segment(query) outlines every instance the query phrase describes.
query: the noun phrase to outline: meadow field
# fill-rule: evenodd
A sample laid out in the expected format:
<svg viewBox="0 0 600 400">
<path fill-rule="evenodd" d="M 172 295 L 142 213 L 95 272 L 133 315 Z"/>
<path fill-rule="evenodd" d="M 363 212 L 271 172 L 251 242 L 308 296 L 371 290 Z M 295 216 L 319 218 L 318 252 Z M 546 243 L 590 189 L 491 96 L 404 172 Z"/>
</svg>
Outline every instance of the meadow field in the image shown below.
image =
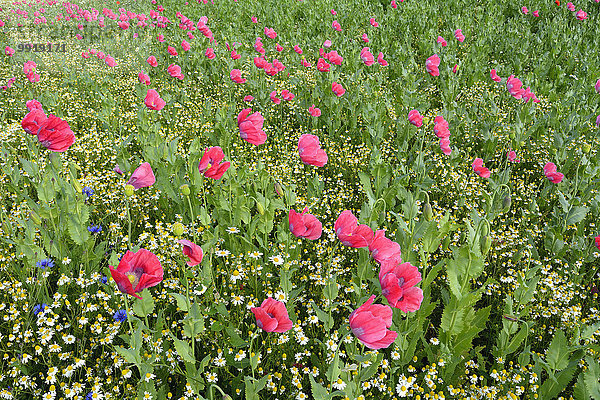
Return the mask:
<svg viewBox="0 0 600 400">
<path fill-rule="evenodd" d="M 268 400 L 469 399 L 600 399 L 600 3 L 596 0 L 451 1 L 385 0 L 84 0 L 74 3 L 51 0 L 0 1 L 0 399 L 223 399 Z"/>
</svg>

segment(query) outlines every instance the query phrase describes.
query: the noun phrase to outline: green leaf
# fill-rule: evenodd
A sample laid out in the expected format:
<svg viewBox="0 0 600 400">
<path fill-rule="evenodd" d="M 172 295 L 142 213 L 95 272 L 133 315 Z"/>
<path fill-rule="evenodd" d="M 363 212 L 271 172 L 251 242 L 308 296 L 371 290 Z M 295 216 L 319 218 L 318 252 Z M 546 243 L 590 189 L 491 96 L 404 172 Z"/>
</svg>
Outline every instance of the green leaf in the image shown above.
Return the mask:
<svg viewBox="0 0 600 400">
<path fill-rule="evenodd" d="M 189 310 L 190 304 L 189 300 L 187 297 L 177 293 L 168 293 L 175 298 L 177 302 L 177 306 L 183 311 L 186 312 Z"/>
<path fill-rule="evenodd" d="M 311 386 L 312 395 L 314 399 L 315 400 L 326 400 L 330 397 L 329 396 L 327 389 L 317 382 L 316 382 L 311 374 L 309 374 L 309 378 Z"/>
<path fill-rule="evenodd" d="M 72 240 L 78 245 L 82 245 L 87 242 L 90 236 L 89 232 L 86 226 L 76 219 L 74 215 L 70 215 L 68 219 L 68 228 L 69 234 Z"/>
<path fill-rule="evenodd" d="M 567 340 L 564 334 L 561 330 L 558 330 L 554 336 L 551 343 L 546 355 L 546 361 L 550 367 L 554 370 L 562 370 L 567 367 L 569 360 L 569 356 L 570 352 L 567 344 Z"/>
<path fill-rule="evenodd" d="M 137 365 L 139 362 L 139 351 L 137 352 L 132 349 L 128 349 L 123 347 L 117 346 L 116 345 L 115 350 L 128 362 Z"/>
<path fill-rule="evenodd" d="M 529 328 L 527 324 L 523 324 L 521 328 L 511 339 L 506 347 L 505 351 L 503 353 L 504 356 L 508 355 L 514 352 L 519 348 L 521 344 L 526 338 L 529 332 Z"/>
<path fill-rule="evenodd" d="M 177 352 L 182 358 L 186 362 L 195 363 L 196 361 L 192 354 L 192 350 L 190 345 L 185 341 L 181 340 L 177 338 L 171 334 Z"/>
<path fill-rule="evenodd" d="M 566 225 L 568 226 L 576 224 L 584 219 L 589 209 L 588 207 L 578 206 L 577 207 L 573 207 L 569 212 L 566 217 Z"/>
<path fill-rule="evenodd" d="M 584 359 L 586 360 L 587 368 L 583 373 L 583 379 L 585 386 L 591 397 L 595 400 L 600 400 L 600 366 L 597 360 L 595 360 L 591 357 L 588 356 Z"/>
<path fill-rule="evenodd" d="M 232 327 L 227 327 L 226 330 L 227 334 L 230 336 L 231 340 L 231 344 L 236 347 L 243 347 L 248 346 L 248 343 L 242 339 Z"/>
<path fill-rule="evenodd" d="M 577 362 L 573 363 L 567 368 L 557 373 L 555 376 L 556 379 L 549 378 L 545 380 L 540 389 L 540 399 L 552 399 L 564 390 L 571 381 L 577 369 Z"/>
<path fill-rule="evenodd" d="M 135 299 L 133 306 L 133 310 L 136 315 L 140 317 L 146 317 L 153 312 L 155 304 L 152 296 L 147 288 L 140 293 L 142 299 Z"/>
<path fill-rule="evenodd" d="M 328 314 L 321 310 L 314 302 L 314 301 L 309 302 L 315 311 L 320 321 L 324 323 L 324 325 L 327 329 L 331 329 L 333 325 L 333 318 Z"/>
<path fill-rule="evenodd" d="M 588 400 L 593 398 L 589 391 L 587 389 L 586 385 L 584 381 L 584 373 L 583 371 L 579 373 L 576 385 L 575 386 L 573 394 L 575 400 Z"/>
<path fill-rule="evenodd" d="M 246 400 L 260 400 L 258 394 L 264 387 L 268 378 L 268 375 L 265 376 L 259 380 L 257 380 L 249 376 L 245 376 L 245 394 Z"/>
</svg>

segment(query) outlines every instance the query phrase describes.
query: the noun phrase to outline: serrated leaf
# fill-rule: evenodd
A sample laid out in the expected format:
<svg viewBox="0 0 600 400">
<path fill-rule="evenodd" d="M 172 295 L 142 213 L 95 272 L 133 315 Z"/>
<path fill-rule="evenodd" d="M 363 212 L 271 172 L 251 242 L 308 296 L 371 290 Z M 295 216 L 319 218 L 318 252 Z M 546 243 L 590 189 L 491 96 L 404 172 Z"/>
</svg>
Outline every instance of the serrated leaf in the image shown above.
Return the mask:
<svg viewBox="0 0 600 400">
<path fill-rule="evenodd" d="M 569 359 L 568 359 L 570 351 L 569 351 L 566 338 L 564 334 L 561 330 L 558 330 L 554 336 L 546 354 L 546 361 L 550 367 L 554 370 L 562 370 L 567 367 Z"/>
<path fill-rule="evenodd" d="M 172 335 L 171 335 L 174 342 L 175 348 L 178 354 L 181 356 L 184 361 L 191 363 L 195 363 L 195 359 L 192 354 L 192 350 L 189 344 L 185 341 L 179 339 Z"/>
<path fill-rule="evenodd" d="M 588 207 L 580 206 L 576 206 L 578 207 L 573 207 L 569 212 L 566 217 L 566 225 L 568 226 L 573 225 L 583 220 L 585 217 L 589 209 Z"/>
<path fill-rule="evenodd" d="M 133 310 L 136 315 L 140 317 L 146 317 L 153 312 L 155 304 L 154 300 L 148 289 L 146 288 L 139 294 L 143 299 L 135 299 L 133 306 Z"/>
<path fill-rule="evenodd" d="M 186 312 L 189 310 L 190 304 L 189 300 L 187 297 L 177 293 L 168 293 L 176 299 L 177 305 L 182 311 Z"/>
<path fill-rule="evenodd" d="M 86 226 L 80 222 L 71 214 L 68 219 L 68 224 L 67 222 L 69 234 L 71 238 L 76 244 L 81 245 L 87 242 L 90 236 L 89 232 Z"/>
<path fill-rule="evenodd" d="M 329 396 L 327 389 L 317 382 L 316 382 L 311 374 L 309 374 L 309 378 L 311 386 L 311 390 L 314 400 L 326 400 L 330 397 Z"/>
<path fill-rule="evenodd" d="M 600 366 L 597 361 L 592 358 L 588 356 L 584 359 L 586 360 L 587 368 L 583 373 L 583 380 L 585 384 L 586 388 L 590 395 L 594 400 L 600 400 Z"/>
<path fill-rule="evenodd" d="M 133 364 L 137 364 L 139 356 L 134 350 L 125 348 L 124 347 L 116 346 L 115 349 L 127 362 Z"/>
</svg>

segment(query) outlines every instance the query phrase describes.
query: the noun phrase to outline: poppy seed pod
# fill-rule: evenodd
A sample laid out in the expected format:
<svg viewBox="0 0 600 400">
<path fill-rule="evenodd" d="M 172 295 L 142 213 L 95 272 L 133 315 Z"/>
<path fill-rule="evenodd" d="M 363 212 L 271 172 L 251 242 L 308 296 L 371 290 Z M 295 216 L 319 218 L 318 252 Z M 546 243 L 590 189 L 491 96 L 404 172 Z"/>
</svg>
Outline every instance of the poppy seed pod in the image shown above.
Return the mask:
<svg viewBox="0 0 600 400">
<path fill-rule="evenodd" d="M 183 235 L 184 231 L 184 227 L 182 223 L 178 222 L 173 225 L 172 230 L 175 235 L 175 236 L 179 237 Z"/>
<path fill-rule="evenodd" d="M 189 196 L 191 192 L 189 186 L 190 185 L 184 184 L 180 186 L 180 192 L 185 196 Z"/>
<path fill-rule="evenodd" d="M 503 202 L 503 204 L 502 205 L 504 210 L 508 210 L 510 208 L 511 204 L 511 198 L 510 194 L 508 194 L 504 197 Z"/>
<path fill-rule="evenodd" d="M 483 237 L 480 244 L 481 246 L 481 252 L 484 257 L 489 251 L 491 247 L 491 238 L 487 235 Z"/>
<path fill-rule="evenodd" d="M 134 189 L 136 189 L 130 184 L 126 184 L 124 189 L 125 195 L 128 197 L 132 197 L 134 193 Z"/>
<path fill-rule="evenodd" d="M 425 203 L 423 210 L 423 214 L 424 214 L 426 220 L 429 222 L 433 219 L 433 215 L 432 208 L 430 204 L 431 203 Z"/>
</svg>

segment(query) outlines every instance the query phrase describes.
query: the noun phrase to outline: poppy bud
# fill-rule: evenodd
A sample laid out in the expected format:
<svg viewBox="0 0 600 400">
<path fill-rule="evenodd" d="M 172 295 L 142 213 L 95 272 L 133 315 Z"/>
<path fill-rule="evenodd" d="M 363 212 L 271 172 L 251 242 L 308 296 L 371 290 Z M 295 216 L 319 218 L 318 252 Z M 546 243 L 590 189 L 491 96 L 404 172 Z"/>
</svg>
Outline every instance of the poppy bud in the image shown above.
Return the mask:
<svg viewBox="0 0 600 400">
<path fill-rule="evenodd" d="M 81 185 L 78 181 L 77 179 L 73 179 L 73 185 L 75 189 L 76 193 L 82 193 L 83 189 Z"/>
<path fill-rule="evenodd" d="M 516 136 L 515 135 L 512 131 L 509 135 L 509 138 L 512 140 L 514 140 Z"/>
<path fill-rule="evenodd" d="M 41 220 L 39 216 L 33 211 L 30 212 L 30 217 L 33 222 L 37 225 L 41 225 Z"/>
<path fill-rule="evenodd" d="M 189 196 L 190 194 L 190 190 L 189 185 L 185 184 L 184 184 L 180 186 L 180 192 L 185 196 Z"/>
<path fill-rule="evenodd" d="M 487 254 L 491 247 L 491 239 L 489 236 L 485 236 L 482 238 L 481 245 L 481 251 L 484 256 Z"/>
<path fill-rule="evenodd" d="M 444 240 L 443 243 L 442 247 L 444 251 L 447 251 L 449 247 L 450 242 L 451 240 L 449 235 L 447 235 Z"/>
<path fill-rule="evenodd" d="M 54 168 L 59 171 L 62 167 L 62 163 L 61 159 L 59 155 L 53 152 L 53 153 L 50 154 L 50 159 Z"/>
<path fill-rule="evenodd" d="M 223 396 L 223 400 L 232 400 L 232 397 L 227 394 L 224 394 Z"/>
<path fill-rule="evenodd" d="M 135 188 L 131 184 L 127 184 L 124 189 L 126 197 L 132 197 L 134 193 Z"/>
<path fill-rule="evenodd" d="M 275 181 L 274 186 L 276 192 L 279 196 L 283 196 L 283 189 L 280 183 Z"/>
<path fill-rule="evenodd" d="M 172 232 L 178 237 L 182 236 L 184 232 L 184 227 L 182 223 L 178 222 L 174 224 L 172 228 Z"/>
<path fill-rule="evenodd" d="M 489 231 L 489 227 L 487 223 L 483 223 L 481 229 L 481 236 L 483 236 L 484 237 L 488 235 Z"/>
<path fill-rule="evenodd" d="M 257 200 L 256 204 L 258 211 L 260 215 L 264 215 L 265 210 L 264 209 L 263 205 L 259 202 Z"/>
<path fill-rule="evenodd" d="M 591 151 L 591 145 L 587 143 L 584 143 L 583 146 L 583 152 L 587 154 L 588 153 Z"/>
<path fill-rule="evenodd" d="M 432 208 L 430 204 L 431 203 L 426 203 L 423 210 L 423 215 L 424 213 L 425 218 L 428 222 L 432 220 L 433 218 Z"/>
<path fill-rule="evenodd" d="M 504 210 L 508 210 L 510 208 L 511 204 L 511 198 L 510 194 L 508 194 L 504 197 L 503 202 L 503 208 Z"/>
</svg>

